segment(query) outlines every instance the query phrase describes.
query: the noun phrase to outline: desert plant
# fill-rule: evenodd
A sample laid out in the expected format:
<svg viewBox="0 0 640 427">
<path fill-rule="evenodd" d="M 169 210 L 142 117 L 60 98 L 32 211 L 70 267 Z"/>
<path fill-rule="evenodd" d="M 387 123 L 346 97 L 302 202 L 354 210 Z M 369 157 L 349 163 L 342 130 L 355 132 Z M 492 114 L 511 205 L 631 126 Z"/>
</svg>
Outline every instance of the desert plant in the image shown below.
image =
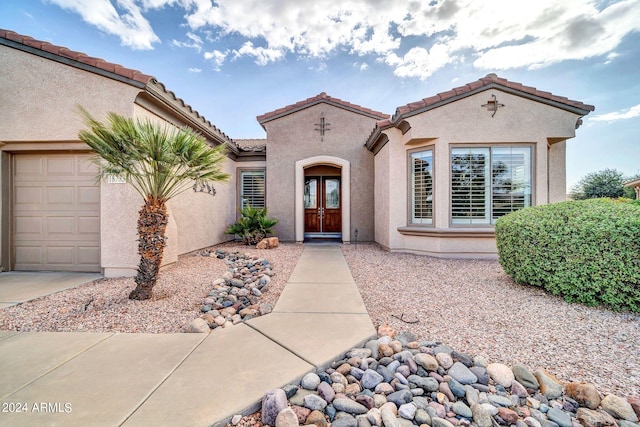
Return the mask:
<svg viewBox="0 0 640 427">
<path fill-rule="evenodd" d="M 272 233 L 272 229 L 279 220 L 267 217 L 267 208 L 260 208 L 254 207 L 247 205 L 239 210 L 240 216 L 236 222 L 228 227 L 225 233 L 239 236 L 246 245 L 254 245 L 268 235 Z"/>
<path fill-rule="evenodd" d="M 94 161 L 99 170 L 98 179 L 115 175 L 123 177 L 145 200 L 140 210 L 137 227 L 139 239 L 138 250 L 140 260 L 135 281 L 137 286 L 129 295 L 129 299 L 144 300 L 150 298 L 156 281 L 166 243 L 165 231 L 168 222 L 167 201 L 196 184 L 226 181 L 230 176 L 221 170 L 226 157 L 224 144 L 212 148 L 204 138 L 189 128 L 176 128 L 165 126 L 146 120 L 135 120 L 110 112 L 106 123 L 96 120 L 86 110 L 79 108 L 89 129 L 80 131 L 79 136 L 96 154 Z"/>
<path fill-rule="evenodd" d="M 640 313 L 640 204 L 624 199 L 593 199 L 580 201 L 572 201 L 527 208 L 501 217 L 496 224 L 495 228 L 500 264 L 516 283 L 540 286 L 554 294 L 562 296 L 566 301 L 595 305 L 604 304 L 616 310 L 629 310 Z"/>
</svg>

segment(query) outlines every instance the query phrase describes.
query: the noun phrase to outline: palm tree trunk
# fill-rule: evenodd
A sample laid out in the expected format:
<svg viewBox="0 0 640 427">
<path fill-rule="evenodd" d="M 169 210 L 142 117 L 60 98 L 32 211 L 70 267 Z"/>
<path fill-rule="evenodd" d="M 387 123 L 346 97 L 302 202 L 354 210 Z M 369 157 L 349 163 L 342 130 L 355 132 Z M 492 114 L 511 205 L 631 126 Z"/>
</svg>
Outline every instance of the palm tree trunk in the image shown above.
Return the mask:
<svg viewBox="0 0 640 427">
<path fill-rule="evenodd" d="M 138 248 L 138 252 L 141 257 L 135 281 L 137 285 L 135 289 L 130 293 L 129 298 L 137 300 L 145 300 L 151 297 L 153 287 L 155 286 L 159 269 L 162 261 L 163 253 L 166 243 L 166 238 L 165 234 L 168 221 L 168 213 L 164 201 L 148 199 L 139 211 L 138 228 L 139 243 Z"/>
</svg>

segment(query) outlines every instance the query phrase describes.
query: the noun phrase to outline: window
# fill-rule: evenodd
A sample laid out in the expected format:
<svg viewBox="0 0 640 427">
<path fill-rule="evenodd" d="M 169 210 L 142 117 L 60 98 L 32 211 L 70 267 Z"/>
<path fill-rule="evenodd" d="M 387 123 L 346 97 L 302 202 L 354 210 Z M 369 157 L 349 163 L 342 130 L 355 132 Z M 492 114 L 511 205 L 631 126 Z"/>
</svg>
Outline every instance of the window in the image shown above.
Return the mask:
<svg viewBox="0 0 640 427">
<path fill-rule="evenodd" d="M 263 208 L 266 204 L 265 189 L 265 170 L 246 170 L 240 172 L 240 197 L 241 207 L 245 207 L 247 204 L 253 207 Z"/>
<path fill-rule="evenodd" d="M 531 160 L 531 148 L 520 146 L 496 146 L 483 148 L 456 148 L 451 150 L 451 218 L 452 224 L 493 224 L 500 217 L 506 214 L 531 205 L 532 199 Z"/>
<path fill-rule="evenodd" d="M 425 151 L 414 152 L 410 154 L 411 211 L 411 223 L 416 224 L 432 224 L 433 220 L 433 150 L 423 150 Z"/>
</svg>

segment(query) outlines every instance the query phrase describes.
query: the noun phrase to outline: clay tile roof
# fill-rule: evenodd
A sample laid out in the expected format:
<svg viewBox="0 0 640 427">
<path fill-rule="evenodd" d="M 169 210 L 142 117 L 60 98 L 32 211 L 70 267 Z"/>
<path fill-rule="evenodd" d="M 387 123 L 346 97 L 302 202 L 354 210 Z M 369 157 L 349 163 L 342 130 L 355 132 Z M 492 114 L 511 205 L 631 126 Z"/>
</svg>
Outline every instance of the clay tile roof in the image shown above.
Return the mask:
<svg viewBox="0 0 640 427">
<path fill-rule="evenodd" d="M 477 81 L 466 84 L 424 99 L 420 101 L 414 102 L 397 108 L 392 120 L 395 124 L 401 120 L 400 116 L 407 115 L 422 109 L 436 106 L 436 104 L 454 100 L 488 86 L 501 86 L 508 89 L 531 95 L 535 97 L 572 107 L 586 111 L 594 111 L 595 107 L 587 104 L 560 96 L 528 86 L 499 77 L 495 74 L 491 73 L 482 78 Z"/>
<path fill-rule="evenodd" d="M 354 104 L 329 96 L 324 92 L 317 95 L 298 102 L 275 110 L 258 116 L 257 117 L 258 122 L 262 124 L 269 121 L 295 112 L 319 103 L 325 102 L 362 114 L 375 118 L 381 119 L 388 118 L 389 115 Z"/>
<path fill-rule="evenodd" d="M 128 79 L 136 81 L 145 84 L 149 83 L 154 77 L 144 74 L 137 70 L 127 68 L 120 65 L 108 62 L 102 59 L 90 57 L 81 52 L 73 51 L 65 47 L 54 45 L 50 43 L 33 39 L 32 37 L 21 35 L 12 31 L 0 29 L 0 37 L 14 42 L 40 50 L 65 58 L 69 59 L 119 75 Z"/>
<path fill-rule="evenodd" d="M 266 139 L 235 139 L 234 141 L 239 148 L 244 151 L 261 151 L 265 150 L 266 146 Z"/>
</svg>

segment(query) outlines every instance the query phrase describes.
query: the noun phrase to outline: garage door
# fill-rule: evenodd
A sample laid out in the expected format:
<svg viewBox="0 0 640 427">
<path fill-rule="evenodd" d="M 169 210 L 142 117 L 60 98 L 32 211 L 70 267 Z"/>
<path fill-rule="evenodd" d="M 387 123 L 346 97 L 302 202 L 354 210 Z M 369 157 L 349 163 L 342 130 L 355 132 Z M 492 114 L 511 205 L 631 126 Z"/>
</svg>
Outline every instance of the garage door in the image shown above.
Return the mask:
<svg viewBox="0 0 640 427">
<path fill-rule="evenodd" d="M 46 270 L 96 272 L 100 272 L 100 222 L 99 218 L 100 206 L 99 188 L 95 182 L 95 166 L 90 163 L 88 154 L 15 154 L 14 159 L 13 202 L 14 270 Z"/>
</svg>

